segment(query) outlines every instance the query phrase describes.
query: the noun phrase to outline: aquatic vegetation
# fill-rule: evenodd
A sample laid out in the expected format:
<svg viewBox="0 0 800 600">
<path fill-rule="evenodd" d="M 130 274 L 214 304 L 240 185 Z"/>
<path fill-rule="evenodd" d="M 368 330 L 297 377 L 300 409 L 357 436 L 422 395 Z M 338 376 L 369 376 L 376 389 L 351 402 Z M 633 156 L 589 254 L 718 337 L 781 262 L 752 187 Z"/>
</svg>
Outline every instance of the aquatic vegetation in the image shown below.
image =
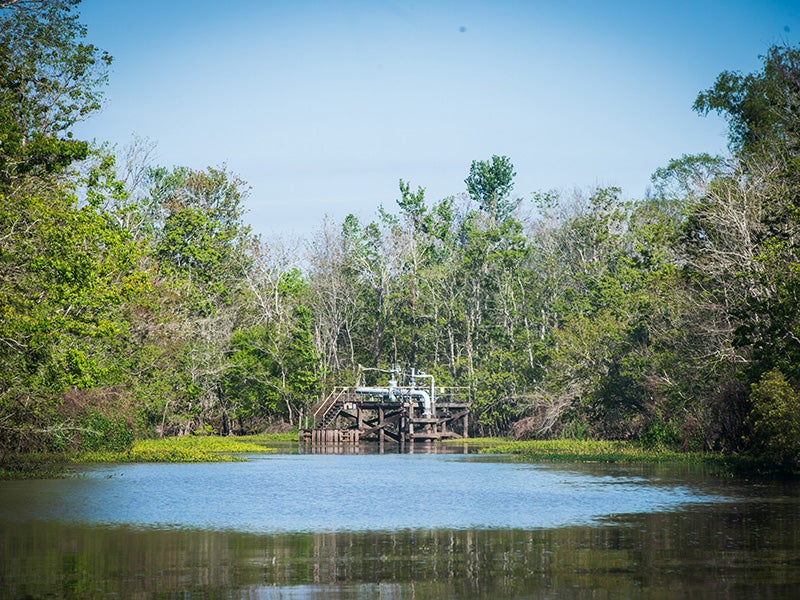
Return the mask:
<svg viewBox="0 0 800 600">
<path fill-rule="evenodd" d="M 158 439 L 140 440 L 134 443 L 130 450 L 125 452 L 90 452 L 80 453 L 71 458 L 71 462 L 228 462 L 245 460 L 240 454 L 253 453 L 270 453 L 275 451 L 262 443 L 255 443 L 252 437 L 183 436 Z M 268 441 L 265 436 L 260 441 Z"/>
<path fill-rule="evenodd" d="M 292 431 L 279 433 L 267 433 L 242 436 L 241 439 L 258 443 L 285 442 L 294 442 L 298 440 L 298 433 L 296 429 Z"/>
<path fill-rule="evenodd" d="M 517 441 L 500 440 L 494 444 L 488 444 L 484 441 L 480 442 L 479 451 L 483 453 L 506 454 L 518 455 L 528 459 L 532 459 L 565 462 L 696 462 L 719 459 L 719 455 L 672 451 L 670 450 L 646 448 L 637 443 L 621 441 L 569 440 L 539 440 Z"/>
</svg>

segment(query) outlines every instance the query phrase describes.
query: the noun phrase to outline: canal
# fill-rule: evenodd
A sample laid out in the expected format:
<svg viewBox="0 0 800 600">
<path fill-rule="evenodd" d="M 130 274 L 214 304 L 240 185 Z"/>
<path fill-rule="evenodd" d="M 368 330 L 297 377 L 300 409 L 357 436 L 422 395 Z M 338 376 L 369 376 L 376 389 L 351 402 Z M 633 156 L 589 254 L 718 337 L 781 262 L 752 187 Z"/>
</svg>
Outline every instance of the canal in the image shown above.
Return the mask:
<svg viewBox="0 0 800 600">
<path fill-rule="evenodd" d="M 720 477 L 698 466 L 573 464 L 567 465 L 521 463 L 505 457 L 458 454 L 287 454 L 251 456 L 249 462 L 209 464 L 140 464 L 83 467 L 60 480 L 0 481 L 0 596 L 11 598 L 382 598 L 793 598 L 800 581 L 800 483 Z"/>
</svg>

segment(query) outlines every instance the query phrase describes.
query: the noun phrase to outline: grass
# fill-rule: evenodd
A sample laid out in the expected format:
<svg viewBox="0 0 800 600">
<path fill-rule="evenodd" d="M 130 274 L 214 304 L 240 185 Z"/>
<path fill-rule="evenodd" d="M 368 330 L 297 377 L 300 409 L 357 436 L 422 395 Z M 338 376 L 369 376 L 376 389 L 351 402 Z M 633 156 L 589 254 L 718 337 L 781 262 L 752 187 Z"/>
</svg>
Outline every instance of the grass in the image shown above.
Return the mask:
<svg viewBox="0 0 800 600">
<path fill-rule="evenodd" d="M 240 439 L 251 441 L 258 443 L 294 442 L 298 440 L 298 431 L 288 431 L 290 432 L 260 434 L 244 436 Z"/>
<path fill-rule="evenodd" d="M 226 462 L 246 460 L 240 455 L 251 453 L 273 453 L 276 448 L 298 440 L 296 432 L 244 436 L 188 436 L 136 441 L 127 452 L 85 452 L 74 454 L 45 454 L 6 456 L 0 465 L 0 479 L 58 477 L 66 463 L 149 463 Z M 658 463 L 711 464 L 719 466 L 732 473 L 768 472 L 765 466 L 745 456 L 681 452 L 664 449 L 648 448 L 634 442 L 614 441 L 556 440 L 513 441 L 507 438 L 470 438 L 441 441 L 443 444 L 464 446 L 481 453 L 514 455 L 525 461 L 630 463 L 645 462 Z"/>
<path fill-rule="evenodd" d="M 722 455 L 681 452 L 658 448 L 648 448 L 633 442 L 617 441 L 569 440 L 542 440 L 514 441 L 503 438 L 478 438 L 457 441 L 468 444 L 470 448 L 477 449 L 480 453 L 517 455 L 527 460 L 533 460 L 557 462 L 604 462 L 609 463 L 622 462 L 626 463 L 641 462 L 676 462 L 685 463 L 718 462 Z"/>
<path fill-rule="evenodd" d="M 484 454 L 503 454 L 516 456 L 521 460 L 535 462 L 576 463 L 651 463 L 695 465 L 705 465 L 715 469 L 718 474 L 725 476 L 747 476 L 773 478 L 800 478 L 800 471 L 786 468 L 763 459 L 743 453 L 701 452 L 691 452 L 649 447 L 633 441 L 573 440 L 569 439 L 516 441 L 505 438 L 474 438 L 470 439 L 447 440 L 442 443 L 465 445 Z"/>
<path fill-rule="evenodd" d="M 491 437 L 476 437 L 472 438 L 466 438 L 444 439 L 439 442 L 445 445 L 461 446 L 466 445 L 472 450 L 477 450 L 481 452 L 492 452 L 496 448 L 507 444 L 511 442 L 511 438 Z"/>
<path fill-rule="evenodd" d="M 248 453 L 270 453 L 276 451 L 267 445 L 271 441 L 282 441 L 282 434 L 270 435 L 232 437 L 208 436 L 188 436 L 143 440 L 136 441 L 129 451 L 123 452 L 82 452 L 70 457 L 72 463 L 93 462 L 130 463 L 143 462 L 160 462 L 175 463 L 198 462 L 228 462 L 246 460 L 237 455 Z"/>
<path fill-rule="evenodd" d="M 74 453 L 41 453 L 2 455 L 0 462 L 0 480 L 62 477 L 67 464 L 93 463 L 151 463 L 230 462 L 247 460 L 240 455 L 251 453 L 276 453 L 276 447 L 297 439 L 297 434 L 289 432 L 248 436 L 187 436 L 137 440 L 128 451 L 86 451 Z"/>
<path fill-rule="evenodd" d="M 728 454 L 717 452 L 702 453 L 678 451 L 661 448 L 650 448 L 635 442 L 613 441 L 553 440 L 515 441 L 504 440 L 497 443 L 479 447 L 479 453 L 498 453 L 515 455 L 526 461 L 565 462 L 642 463 L 664 463 L 694 465 L 703 464 L 716 469 L 718 474 L 726 476 L 752 476 L 772 478 L 777 477 L 799 477 L 800 473 L 746 454 Z"/>
</svg>

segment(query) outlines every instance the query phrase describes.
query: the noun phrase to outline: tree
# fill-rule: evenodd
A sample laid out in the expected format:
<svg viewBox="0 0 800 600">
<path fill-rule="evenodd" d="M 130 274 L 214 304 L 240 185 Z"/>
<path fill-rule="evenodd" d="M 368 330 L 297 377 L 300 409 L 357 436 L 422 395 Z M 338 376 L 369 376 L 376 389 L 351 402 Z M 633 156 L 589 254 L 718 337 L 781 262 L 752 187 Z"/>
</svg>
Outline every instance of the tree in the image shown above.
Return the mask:
<svg viewBox="0 0 800 600">
<path fill-rule="evenodd" d="M 365 317 L 362 311 L 362 298 L 363 286 L 360 281 L 357 257 L 361 252 L 361 226 L 355 215 L 348 215 L 340 228 L 336 229 L 327 219 L 308 245 L 309 277 L 309 306 L 313 312 L 316 348 L 321 361 L 321 371 L 327 374 L 338 374 L 349 371 L 348 383 L 354 379 L 362 348 L 356 333 Z"/>
<path fill-rule="evenodd" d="M 169 309 L 174 333 L 182 342 L 179 360 L 183 377 L 181 392 L 172 408 L 175 418 L 172 428 L 183 433 L 215 423 L 218 430 L 226 431 L 229 424 L 228 406 L 222 391 L 222 383 L 229 365 L 227 354 L 233 336 L 245 314 L 249 312 L 247 275 L 251 268 L 250 251 L 253 245 L 249 229 L 242 221 L 243 203 L 248 188 L 241 179 L 224 168 L 209 168 L 203 171 L 179 167 L 170 170 L 159 168 L 151 172 L 151 196 L 157 200 L 160 211 L 151 244 L 163 291 L 173 294 L 173 304 Z"/>
<path fill-rule="evenodd" d="M 241 430 L 246 431 L 264 427 L 277 417 L 294 426 L 308 406 L 318 399 L 320 383 L 319 357 L 315 347 L 311 311 L 302 303 L 306 290 L 306 282 L 298 270 L 290 270 L 281 274 L 277 301 L 284 306 L 283 313 L 249 328 L 241 329 L 234 333 L 231 343 L 230 365 L 223 382 L 223 392 L 232 414 L 239 422 Z"/>
<path fill-rule="evenodd" d="M 75 161 L 85 158 L 89 151 L 88 143 L 72 139 L 70 128 L 100 107 L 111 57 L 94 46 L 80 41 L 86 36 L 86 29 L 73 11 L 79 0 L 55 0 L 47 2 L 4 2 L 0 7 L 0 156 L 0 190 L 15 191 L 41 184 L 43 179 L 60 174 Z"/>
<path fill-rule="evenodd" d="M 533 245 L 529 288 L 538 305 L 529 318 L 538 324 L 539 340 L 535 372 L 538 381 L 528 399 L 528 420 L 519 426 L 519 431 L 541 436 L 551 434 L 564 425 L 562 419 L 571 418 L 590 423 L 589 430 L 602 431 L 605 424 L 620 420 L 619 415 L 629 412 L 623 401 L 636 401 L 630 394 L 623 395 L 607 386 L 628 349 L 629 328 L 636 315 L 637 294 L 643 284 L 630 268 L 629 243 L 627 238 L 629 210 L 620 199 L 620 190 L 616 188 L 597 189 L 588 199 L 579 193 L 567 203 L 550 196 L 540 198 L 541 221 L 536 225 L 536 239 Z"/>
<path fill-rule="evenodd" d="M 155 237 L 155 253 L 163 268 L 183 280 L 187 292 L 195 296 L 199 303 L 210 294 L 229 296 L 232 283 L 239 281 L 242 270 L 242 258 L 249 241 L 249 228 L 242 222 L 243 200 L 247 193 L 246 183 L 224 168 L 210 168 L 200 171 L 179 167 L 170 171 L 159 169 L 154 176 L 153 194 L 161 204 L 163 224 Z"/>
<path fill-rule="evenodd" d="M 134 239 L 143 244 L 150 244 L 155 233 L 163 226 L 163 212 L 158 196 L 150 193 L 158 178 L 162 176 L 162 170 L 155 167 L 153 161 L 156 144 L 148 140 L 135 136 L 121 152 L 112 151 L 103 146 L 93 164 L 89 162 L 93 170 L 89 177 L 94 181 L 104 180 L 108 183 L 95 191 L 94 197 L 87 199 L 119 227 L 129 232 Z"/>
<path fill-rule="evenodd" d="M 513 180 L 516 175 L 513 165 L 508 157 L 493 155 L 488 161 L 472 161 L 469 174 L 465 181 L 469 196 L 479 205 L 480 209 L 497 221 L 501 221 L 511 214 L 519 202 L 508 198 L 513 186 Z"/>
<path fill-rule="evenodd" d="M 78 0 L 28 1 L 0 2 L 0 316 L 0 361 L 4 375 L 0 384 L 0 452 L 50 449 L 80 442 L 95 444 L 115 430 L 114 438 L 128 440 L 134 418 L 122 375 L 129 335 L 128 309 L 147 287 L 146 275 L 140 269 L 140 252 L 124 230 L 110 223 L 93 199 L 120 191 L 110 174 L 105 157 L 83 174 L 74 171 L 74 164 L 90 155 L 89 143 L 72 139 L 71 127 L 99 108 L 111 57 L 83 41 L 87 31 L 73 11 Z M 78 199 L 77 189 L 85 188 L 86 198 Z"/>
<path fill-rule="evenodd" d="M 120 353 L 128 334 L 127 305 L 147 288 L 146 275 L 139 270 L 139 251 L 124 231 L 114 227 L 90 205 L 79 206 L 76 198 L 65 191 L 41 196 L 9 196 L 0 207 L 0 310 L 3 316 L 0 327 L 0 363 L 4 376 L 0 389 L 0 408 L 3 438 L 0 446 L 19 449 L 42 448 L 57 438 L 67 440 L 79 427 L 71 414 L 60 414 L 61 397 L 68 389 L 83 390 L 120 384 Z"/>
<path fill-rule="evenodd" d="M 766 147 L 773 151 L 789 151 L 792 156 L 797 156 L 800 142 L 800 49 L 787 46 L 772 46 L 763 58 L 763 67 L 759 72 L 743 75 L 737 72 L 724 71 L 718 77 L 713 87 L 700 93 L 694 103 L 694 109 L 703 115 L 713 111 L 725 116 L 729 124 L 729 138 L 732 149 L 736 152 L 754 153 L 762 151 Z"/>
<path fill-rule="evenodd" d="M 758 383 L 753 384 L 751 396 L 752 408 L 749 419 L 752 430 L 749 440 L 754 453 L 771 464 L 791 470 L 800 470 L 800 392 L 789 382 L 781 371 L 776 369 L 765 374 Z"/>
<path fill-rule="evenodd" d="M 722 72 L 713 87 L 698 96 L 695 107 L 701 114 L 716 111 L 728 120 L 730 145 L 734 153 L 731 161 L 715 170 L 715 178 L 705 192 L 690 204 L 685 228 L 689 278 L 701 297 L 717 306 L 718 319 L 727 333 L 723 347 L 737 364 L 734 375 L 750 392 L 751 401 L 757 401 L 757 386 L 769 372 L 781 371 L 790 383 L 797 380 L 800 357 L 800 288 L 798 246 L 800 239 L 800 212 L 797 201 L 800 179 L 798 152 L 800 146 L 800 49 L 787 46 L 773 46 L 763 58 L 762 69 L 750 74 Z M 743 416 L 739 424 L 739 438 L 745 425 Z M 756 446 L 764 447 L 763 435 Z"/>
</svg>

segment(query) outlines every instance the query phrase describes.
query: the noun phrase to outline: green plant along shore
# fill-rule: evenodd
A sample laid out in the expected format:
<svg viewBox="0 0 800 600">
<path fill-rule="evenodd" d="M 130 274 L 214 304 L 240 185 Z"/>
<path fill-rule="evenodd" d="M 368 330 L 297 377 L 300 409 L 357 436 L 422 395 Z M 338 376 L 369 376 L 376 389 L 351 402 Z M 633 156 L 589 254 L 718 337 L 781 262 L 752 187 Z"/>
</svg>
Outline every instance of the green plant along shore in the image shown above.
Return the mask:
<svg viewBox="0 0 800 600">
<path fill-rule="evenodd" d="M 91 451 L 75 454 L 70 457 L 72 462 L 222 462 L 245 460 L 239 456 L 245 454 L 259 454 L 275 452 L 275 448 L 269 444 L 285 439 L 268 435 L 227 437 L 213 436 L 188 436 L 140 440 L 133 443 L 130 449 L 123 451 Z"/>
<path fill-rule="evenodd" d="M 152 462 L 167 463 L 230 462 L 247 460 L 243 455 L 252 454 L 267 454 L 276 452 L 278 447 L 297 438 L 296 434 L 262 434 L 245 436 L 188 436 L 138 440 L 125 450 L 87 450 L 65 454 L 28 455 L 24 457 L 14 456 L 16 462 L 0 465 L 0 479 L 8 479 L 50 476 L 58 476 L 69 464 L 104 463 L 137 463 Z"/>
<path fill-rule="evenodd" d="M 474 450 L 487 454 L 506 454 L 517 455 L 528 460 L 560 462 L 593 462 L 626 463 L 639 462 L 722 463 L 725 458 L 723 454 L 677 451 L 666 448 L 645 447 L 641 443 L 615 440 L 526 440 L 522 441 L 499 438 L 478 438 L 467 440 L 447 440 L 447 444 L 463 443 Z"/>
<path fill-rule="evenodd" d="M 379 210 L 373 223 L 349 216 L 341 223 L 324 222 L 303 246 L 252 236 L 243 216 L 247 185 L 226 167 L 165 167 L 151 163 L 152 144 L 135 139 L 126 150 L 92 145 L 73 136 L 74 125 L 100 108 L 111 57 L 87 41 L 77 1 L 0 2 L 0 462 L 51 452 L 145 452 L 141 439 L 197 433 L 248 434 L 280 423 L 297 426 L 304 412 L 333 384 L 351 384 L 357 366 L 415 365 L 435 374 L 437 384 L 463 386 L 474 406 L 473 434 L 542 439 L 635 440 L 647 446 L 699 452 L 745 453 L 786 470 L 800 469 L 800 87 L 800 47 L 769 47 L 757 73 L 722 72 L 693 104 L 698 113 L 718 112 L 728 120 L 730 149 L 728 156 L 683 155 L 656 171 L 649 196 L 626 201 L 618 188 L 603 188 L 567 195 L 545 192 L 514 196 L 514 168 L 510 157 L 494 156 L 465 165 L 465 189 L 457 196 L 433 199 L 401 179 L 395 210 Z"/>
</svg>

